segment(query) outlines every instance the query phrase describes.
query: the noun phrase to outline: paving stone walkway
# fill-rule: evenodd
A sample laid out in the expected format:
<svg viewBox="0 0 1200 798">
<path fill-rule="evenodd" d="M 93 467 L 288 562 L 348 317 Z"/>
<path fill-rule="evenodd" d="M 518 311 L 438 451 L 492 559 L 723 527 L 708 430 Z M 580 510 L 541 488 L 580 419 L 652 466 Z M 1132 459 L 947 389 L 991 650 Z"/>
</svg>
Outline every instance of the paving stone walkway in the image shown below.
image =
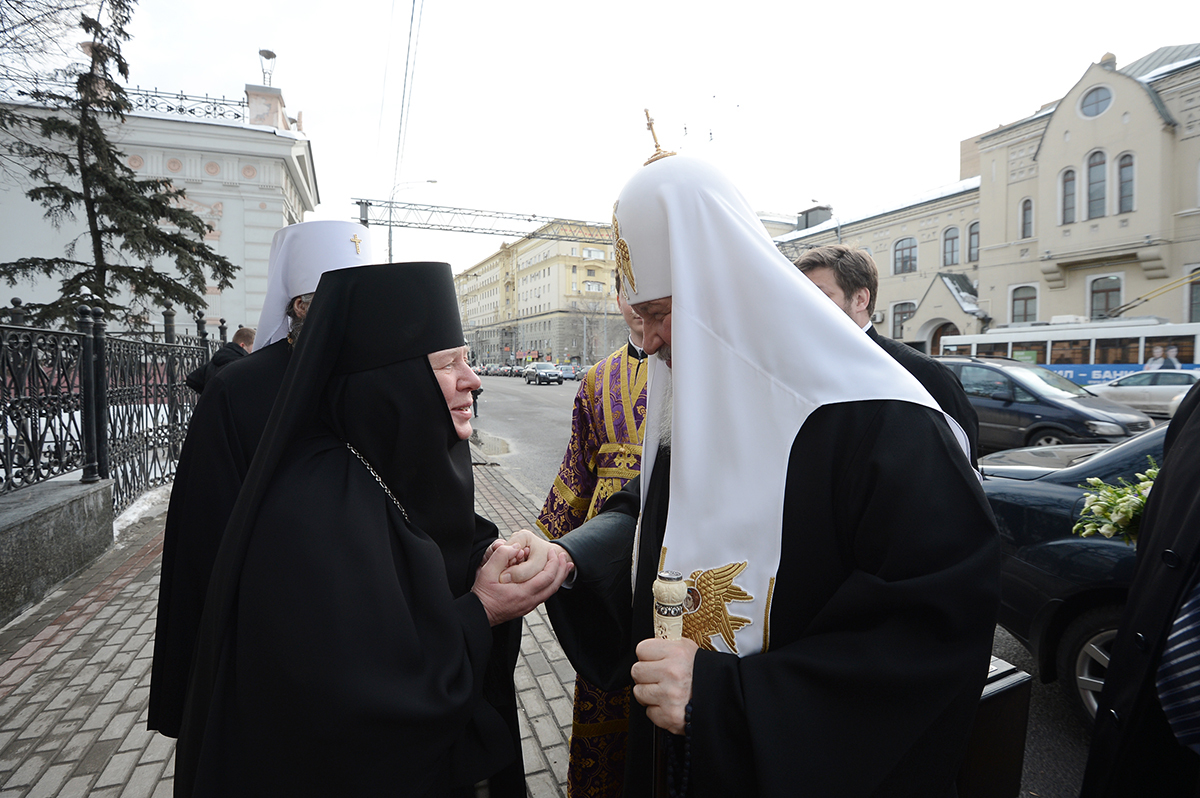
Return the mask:
<svg viewBox="0 0 1200 798">
<path fill-rule="evenodd" d="M 173 789 L 175 740 L 145 730 L 165 513 L 165 503 L 126 529 L 103 557 L 0 630 L 0 798 L 169 798 Z M 523 749 L 530 798 L 564 797 L 574 675 L 541 609 L 527 617 L 521 652 L 514 678 L 519 697 Z M 475 470 L 477 510 L 500 526 L 502 534 L 532 526 L 541 503 L 507 478 L 503 468 L 478 456 Z"/>
</svg>

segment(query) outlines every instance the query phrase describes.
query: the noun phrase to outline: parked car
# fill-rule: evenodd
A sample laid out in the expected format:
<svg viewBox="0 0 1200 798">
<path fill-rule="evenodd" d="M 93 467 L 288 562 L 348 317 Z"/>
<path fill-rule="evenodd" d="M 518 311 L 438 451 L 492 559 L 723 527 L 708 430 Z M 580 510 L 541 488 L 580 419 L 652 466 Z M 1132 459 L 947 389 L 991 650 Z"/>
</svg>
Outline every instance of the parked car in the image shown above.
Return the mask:
<svg viewBox="0 0 1200 798">
<path fill-rule="evenodd" d="M 1168 369 L 1136 372 L 1103 384 L 1087 386 L 1088 390 L 1102 397 L 1137 409 L 1150 415 L 1172 417 L 1182 398 L 1196 382 L 1200 373 L 1195 371 Z"/>
<path fill-rule="evenodd" d="M 1057 681 L 1083 718 L 1093 718 L 1119 622 L 1134 573 L 1136 550 L 1121 540 L 1098 537 L 1080 538 L 1071 532 L 1082 511 L 1087 478 L 1095 476 L 1112 485 L 1122 478 L 1132 482 L 1150 466 L 1148 456 L 1161 465 L 1165 423 L 1122 443 L 1067 457 L 1048 458 L 1044 465 L 1010 464 L 1024 452 L 1032 459 L 1059 446 L 1020 450 L 980 458 L 984 489 L 997 519 L 1002 549 L 1000 624 L 1031 651 L 1042 682 Z M 1057 467 L 1052 460 L 1067 460 L 1067 467 Z"/>
<path fill-rule="evenodd" d="M 1154 421 L 1142 412 L 1098 396 L 1049 369 L 1015 360 L 997 357 L 943 356 L 938 359 L 956 374 L 979 418 L 979 447 L 983 453 L 1024 446 L 1095 442 L 1117 443 L 1154 426 Z"/>
<path fill-rule="evenodd" d="M 558 367 L 554 364 L 546 362 L 536 362 L 531 364 L 524 370 L 524 377 L 527 384 L 535 383 L 538 384 L 557 382 L 560 386 L 563 382 L 563 376 Z"/>
</svg>

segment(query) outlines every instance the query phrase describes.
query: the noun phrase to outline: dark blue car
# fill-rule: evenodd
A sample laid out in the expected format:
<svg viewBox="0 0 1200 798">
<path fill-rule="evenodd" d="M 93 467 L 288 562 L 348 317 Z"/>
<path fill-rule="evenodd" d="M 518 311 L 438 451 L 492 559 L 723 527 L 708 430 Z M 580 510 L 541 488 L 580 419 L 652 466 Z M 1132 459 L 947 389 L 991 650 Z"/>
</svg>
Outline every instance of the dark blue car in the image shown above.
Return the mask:
<svg viewBox="0 0 1200 798">
<path fill-rule="evenodd" d="M 1150 466 L 1148 456 L 1161 465 L 1165 423 L 1124 442 L 1089 454 L 1085 452 L 1065 465 L 1046 448 L 1003 453 L 980 459 L 984 488 L 997 519 L 1003 550 L 1000 624 L 1032 652 L 1042 682 L 1057 680 L 1085 718 L 1094 715 L 1111 648 L 1135 568 L 1135 549 L 1119 539 L 1081 538 L 1071 532 L 1082 511 L 1086 480 L 1095 476 L 1112 485 L 1122 477 L 1132 482 Z M 1041 461 L 1048 465 L 1013 464 Z"/>
</svg>

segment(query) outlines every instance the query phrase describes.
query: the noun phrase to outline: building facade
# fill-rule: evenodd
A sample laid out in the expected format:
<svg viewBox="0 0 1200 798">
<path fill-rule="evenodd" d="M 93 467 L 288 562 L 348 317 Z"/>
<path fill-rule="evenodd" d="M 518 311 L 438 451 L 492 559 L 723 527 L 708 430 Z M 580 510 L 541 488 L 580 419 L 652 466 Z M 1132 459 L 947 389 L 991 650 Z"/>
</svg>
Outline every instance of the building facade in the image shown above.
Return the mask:
<svg viewBox="0 0 1200 798">
<path fill-rule="evenodd" d="M 874 321 L 879 332 L 935 354 L 942 335 L 978 333 L 990 328 L 1117 317 L 1123 314 L 1161 317 L 1173 322 L 1200 321 L 1200 287 L 1188 281 L 1200 276 L 1200 44 L 1161 48 L 1119 70 L 1111 54 L 1089 67 L 1063 97 L 1029 117 L 962 142 L 960 182 L 932 192 L 908 205 L 862 219 L 829 221 L 775 238 L 783 252 L 794 258 L 806 248 L 840 242 L 870 250 L 879 268 L 880 284 Z"/>
<path fill-rule="evenodd" d="M 206 318 L 215 325 L 223 317 L 231 327 L 256 325 L 265 299 L 267 266 L 272 237 L 283 226 L 302 221 L 305 213 L 314 209 L 319 199 L 310 143 L 295 119 L 289 118 L 279 88 L 246 85 L 246 101 L 229 101 L 137 91 L 128 92 L 134 107 L 123 124 L 113 125 L 108 132 L 130 168 L 145 178 L 166 178 L 186 191 L 186 205 L 212 227 L 206 243 L 241 268 L 229 290 L 209 286 Z M 0 196 L 0 263 L 24 257 L 61 255 L 69 243 L 87 230 L 84 220 L 68 220 L 57 229 L 43 215 L 44 209 L 24 196 L 28 186 L 7 174 Z M 27 301 L 46 301 L 58 295 L 59 278 L 46 278 L 13 287 L 11 295 Z M 154 263 L 156 269 L 173 270 L 172 262 Z M 149 319 L 159 319 L 161 310 L 147 308 Z"/>
<path fill-rule="evenodd" d="M 614 279 L 615 264 L 610 227 L 589 224 L 583 229 L 596 237 L 589 241 L 537 239 L 554 225 L 548 225 L 514 243 L 504 243 L 494 254 L 455 276 L 464 330 L 474 363 L 512 365 L 538 360 L 589 365 L 617 348 L 627 337 L 627 329 L 618 307 Z"/>
</svg>

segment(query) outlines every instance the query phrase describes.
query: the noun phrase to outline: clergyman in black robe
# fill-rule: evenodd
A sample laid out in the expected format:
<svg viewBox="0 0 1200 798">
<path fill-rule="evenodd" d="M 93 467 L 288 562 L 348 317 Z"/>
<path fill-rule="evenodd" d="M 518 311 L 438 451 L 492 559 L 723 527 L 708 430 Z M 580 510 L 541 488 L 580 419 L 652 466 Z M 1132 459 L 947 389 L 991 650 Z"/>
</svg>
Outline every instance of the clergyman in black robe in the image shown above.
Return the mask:
<svg viewBox="0 0 1200 798">
<path fill-rule="evenodd" d="M 558 540 L 577 566 L 576 582 L 547 602 L 557 635 L 578 672 L 606 689 L 634 683 L 624 796 L 650 795 L 656 780 L 651 757 L 654 726 L 665 730 L 666 787 L 693 796 L 723 795 L 947 798 L 951 794 L 988 668 L 999 594 L 999 541 L 990 509 L 969 459 L 969 440 L 924 387 L 778 252 L 749 203 L 711 165 L 658 153 L 627 183 L 613 211 L 617 257 L 630 302 L 641 317 L 651 371 L 641 476 L 609 499 L 600 515 Z M 654 639 L 652 583 L 662 569 L 679 573 L 688 585 L 680 640 Z M 553 545 L 520 531 L 513 542 L 530 547 L 531 562 L 513 569 L 515 579 Z"/>
<path fill-rule="evenodd" d="M 544 570 L 540 585 L 499 585 L 496 579 L 506 557 L 483 564 L 494 540 L 478 535 L 469 451 L 456 422 L 469 413 L 470 388 L 446 395 L 427 354 L 457 348 L 453 367 L 468 375 L 450 269 L 446 264 L 389 264 L 325 274 L 215 562 L 199 636 L 177 752 L 175 784 L 177 796 L 461 795 L 514 758 L 519 739 L 483 695 L 495 624 L 527 611 L 565 576 L 565 566 Z"/>
</svg>

